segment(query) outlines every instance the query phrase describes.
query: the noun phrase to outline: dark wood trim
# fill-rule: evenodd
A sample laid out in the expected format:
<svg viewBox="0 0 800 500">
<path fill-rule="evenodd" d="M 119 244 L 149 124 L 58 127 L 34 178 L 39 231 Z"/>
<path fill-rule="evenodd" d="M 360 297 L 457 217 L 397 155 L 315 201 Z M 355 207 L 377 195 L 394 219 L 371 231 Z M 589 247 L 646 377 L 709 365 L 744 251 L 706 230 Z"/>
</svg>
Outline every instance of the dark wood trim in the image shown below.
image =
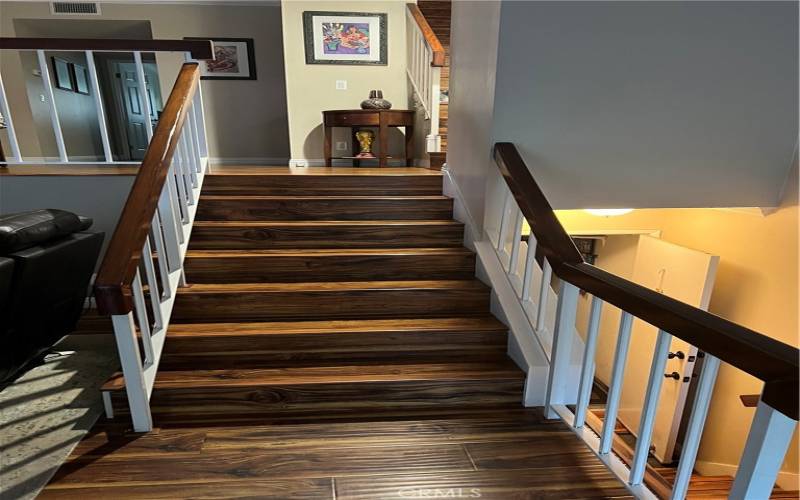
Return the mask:
<svg viewBox="0 0 800 500">
<path fill-rule="evenodd" d="M 131 52 L 135 51 L 154 52 L 168 51 L 179 52 L 190 52 L 193 59 L 214 59 L 213 49 L 211 40 L 174 40 L 164 39 L 160 40 L 96 39 L 61 38 L 35 38 L 13 37 L 0 37 L 0 49 L 26 50 L 81 51 L 89 50 L 98 51 L 116 51 Z"/>
<path fill-rule="evenodd" d="M 426 19 L 417 5 L 412 3 L 408 3 L 407 8 L 418 26 L 422 32 L 425 39 L 432 51 L 432 59 L 431 66 L 437 67 L 441 67 L 445 66 L 446 53 L 441 43 Z"/>
<path fill-rule="evenodd" d="M 798 378 L 800 351 L 796 348 L 697 308 L 676 300 L 586 263 L 557 219 L 551 207 L 513 143 L 496 143 L 495 148 L 495 160 L 514 197 L 537 238 L 537 244 L 548 258 L 556 275 L 566 281 L 703 350 L 765 382 L 762 400 L 793 419 L 798 420 Z"/>
<path fill-rule="evenodd" d="M 168 171 L 188 110 L 198 86 L 200 75 L 198 63 L 184 63 L 180 71 L 153 135 L 102 263 L 95 284 L 95 296 L 100 313 L 108 315 L 126 314 L 132 310 L 131 284 L 141 257 L 141 251 L 150 230 L 151 224 Z"/>
<path fill-rule="evenodd" d="M 740 395 L 740 399 L 744 407 L 756 407 L 760 399 L 760 395 L 756 394 L 752 394 L 750 395 Z"/>
</svg>

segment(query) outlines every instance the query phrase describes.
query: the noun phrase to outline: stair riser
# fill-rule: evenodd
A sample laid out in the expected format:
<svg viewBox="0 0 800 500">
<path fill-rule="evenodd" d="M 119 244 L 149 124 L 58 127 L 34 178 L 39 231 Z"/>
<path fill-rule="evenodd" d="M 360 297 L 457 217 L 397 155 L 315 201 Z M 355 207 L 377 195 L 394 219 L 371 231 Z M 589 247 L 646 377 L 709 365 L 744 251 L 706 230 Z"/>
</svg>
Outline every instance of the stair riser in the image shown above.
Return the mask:
<svg viewBox="0 0 800 500">
<path fill-rule="evenodd" d="M 362 412 L 371 410 L 388 411 L 394 410 L 456 407 L 465 409 L 473 407 L 498 406 L 519 407 L 524 383 L 521 375 L 518 379 L 494 379 L 467 381 L 437 380 L 389 382 L 337 383 L 305 384 L 296 386 L 264 387 L 173 389 L 156 388 L 151 398 L 151 409 L 155 415 L 163 414 L 172 417 L 196 417 L 205 415 L 224 414 L 230 417 L 296 415 L 311 413 L 324 417 L 328 412 Z M 127 401 L 123 391 L 115 391 L 112 398 L 116 413 L 127 413 Z"/>
<path fill-rule="evenodd" d="M 201 198 L 197 214 L 198 220 L 224 221 L 289 220 L 446 220 L 452 218 L 453 199 L 440 198 L 432 199 L 406 198 L 351 198 L 340 199 L 310 198 L 292 199 L 212 198 Z"/>
<path fill-rule="evenodd" d="M 218 336 L 205 335 L 175 337 L 165 344 L 165 353 L 170 357 L 255 353 L 259 357 L 273 357 L 277 359 L 318 359 L 341 358 L 363 359 L 369 356 L 413 357 L 419 354 L 441 351 L 445 349 L 465 352 L 475 350 L 506 353 L 506 333 L 497 331 L 473 332 L 420 331 L 416 332 L 354 332 L 330 334 L 313 334 L 291 333 L 286 334 Z"/>
<path fill-rule="evenodd" d="M 372 226 L 340 226 L 328 229 L 312 226 L 288 227 L 210 227 L 197 225 L 193 228 L 190 247 L 194 249 L 260 249 L 305 248 L 317 249 L 332 248 L 403 248 L 426 247 L 462 247 L 463 225 L 405 226 L 400 225 Z"/>
<path fill-rule="evenodd" d="M 187 257 L 185 261 L 187 280 L 191 283 L 228 283 L 338 281 L 449 279 L 467 279 L 474 276 L 475 256 L 471 254 L 455 255 L 436 255 L 416 254 L 394 255 L 342 255 L 274 256 Z"/>
<path fill-rule="evenodd" d="M 172 318 L 176 321 L 252 321 L 349 319 L 390 317 L 394 318 L 435 317 L 484 314 L 488 312 L 489 296 L 487 289 L 409 289 L 372 290 L 257 292 L 217 293 L 212 292 L 199 294 L 181 293 L 177 296 Z"/>
<path fill-rule="evenodd" d="M 362 175 L 354 176 L 318 175 L 209 175 L 205 177 L 202 193 L 206 195 L 248 195 L 281 196 L 328 196 L 332 195 L 401 196 L 442 195 L 442 177 L 429 175 L 413 176 L 368 176 Z"/>
</svg>

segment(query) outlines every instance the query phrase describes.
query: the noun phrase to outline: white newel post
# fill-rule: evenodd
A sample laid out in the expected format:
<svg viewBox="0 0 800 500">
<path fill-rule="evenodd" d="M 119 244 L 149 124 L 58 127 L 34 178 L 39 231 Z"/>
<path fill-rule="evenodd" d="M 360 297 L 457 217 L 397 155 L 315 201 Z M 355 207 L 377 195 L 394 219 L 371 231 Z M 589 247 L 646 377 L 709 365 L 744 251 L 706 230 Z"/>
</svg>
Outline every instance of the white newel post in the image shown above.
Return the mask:
<svg viewBox="0 0 800 500">
<path fill-rule="evenodd" d="M 547 419 L 555 419 L 560 418 L 558 413 L 553 409 L 553 405 L 567 404 L 567 384 L 571 378 L 569 373 L 570 367 L 571 348 L 573 343 L 579 289 L 570 283 L 562 280 L 558 300 L 555 329 L 550 360 L 549 374 L 545 400 L 545 411 Z"/>
<path fill-rule="evenodd" d="M 730 495 L 729 499 L 765 499 L 769 498 L 788 449 L 797 422 L 761 401 L 759 401 Z"/>
</svg>

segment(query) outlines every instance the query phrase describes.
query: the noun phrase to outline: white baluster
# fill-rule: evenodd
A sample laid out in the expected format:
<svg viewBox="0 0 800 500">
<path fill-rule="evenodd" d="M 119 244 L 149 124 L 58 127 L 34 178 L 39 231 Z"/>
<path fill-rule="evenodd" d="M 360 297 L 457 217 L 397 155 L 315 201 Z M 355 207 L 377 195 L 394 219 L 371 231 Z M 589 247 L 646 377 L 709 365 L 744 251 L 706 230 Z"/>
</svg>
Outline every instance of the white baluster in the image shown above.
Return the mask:
<svg viewBox="0 0 800 500">
<path fill-rule="evenodd" d="M 588 325 L 584 349 L 578 396 L 576 407 L 574 423 L 574 427 L 579 428 L 584 426 L 587 409 L 590 402 L 590 397 L 594 381 L 595 365 L 595 359 L 598 335 L 603 302 L 599 297 L 593 296 L 592 298 Z"/>
<path fill-rule="evenodd" d="M 546 330 L 546 321 L 548 301 L 549 301 L 550 284 L 552 276 L 552 269 L 548 260 L 545 256 L 542 268 L 542 280 L 541 280 L 537 307 L 536 326 L 535 328 L 537 332 L 542 332 Z"/>
<path fill-rule="evenodd" d="M 521 210 L 514 203 L 515 216 L 512 235 L 510 259 L 509 260 L 508 273 L 514 276 L 518 276 L 518 266 L 519 248 L 521 240 L 521 234 L 523 218 Z"/>
<path fill-rule="evenodd" d="M 165 253 L 169 272 L 173 272 L 181 267 L 179 248 L 183 235 L 182 225 L 179 221 L 179 214 L 176 214 L 174 177 L 170 171 L 167 176 L 167 182 L 159 198 L 158 206 L 158 210 L 162 225 L 164 239 Z M 159 253 L 159 263 L 161 260 L 163 254 Z"/>
<path fill-rule="evenodd" d="M 196 173 L 200 173 L 202 169 L 202 162 L 200 154 L 197 121 L 196 108 L 193 104 L 189 110 L 189 114 L 187 120 L 190 127 L 190 138 L 191 146 L 190 146 L 193 159 L 193 166 Z"/>
<path fill-rule="evenodd" d="M 181 133 L 180 143 L 179 143 L 182 155 L 182 159 L 184 164 L 184 174 L 187 178 L 187 187 L 189 191 L 190 199 L 190 205 L 194 205 L 195 202 L 193 189 L 198 187 L 198 181 L 197 172 L 194 166 L 194 157 L 191 149 L 189 145 L 189 137 L 192 135 L 187 123 L 184 123 L 184 127 Z"/>
<path fill-rule="evenodd" d="M 674 482 L 671 496 L 671 500 L 683 500 L 686 496 L 691 476 L 693 472 L 695 461 L 718 371 L 720 362 L 716 357 L 706 354 L 703 363 L 702 371 L 697 382 L 696 391 L 692 411 L 686 429 L 681 449 L 681 455 Z"/>
<path fill-rule="evenodd" d="M 508 216 L 509 206 L 511 202 L 511 196 L 508 189 L 503 189 L 503 200 L 501 216 L 496 245 L 496 249 L 500 254 L 504 253 L 505 242 L 506 234 L 509 223 Z"/>
<path fill-rule="evenodd" d="M 629 313 L 622 311 L 616 348 L 613 364 L 611 381 L 609 388 L 600 443 L 599 454 L 607 454 L 610 452 L 615 429 L 624 375 L 625 366 L 630 340 L 633 317 Z"/>
<path fill-rule="evenodd" d="M 1 75 L 0 78 L 0 112 L 3 115 L 7 129 L 8 139 L 12 154 L 11 158 L 18 162 L 22 162 L 23 161 L 18 142 L 11 112 L 9 107 Z"/>
<path fill-rule="evenodd" d="M 170 298 L 172 293 L 171 286 L 169 280 L 169 258 L 167 257 L 166 246 L 164 239 L 164 235 L 165 229 L 162 224 L 160 213 L 162 208 L 161 200 L 159 200 L 159 206 L 155 212 L 151 229 L 151 234 L 155 244 L 158 260 L 159 272 L 162 283 L 162 290 L 161 299 L 165 300 Z"/>
<path fill-rule="evenodd" d="M 59 154 L 60 161 L 65 162 L 69 161 L 59 118 L 49 69 L 44 50 L 37 50 L 38 61 L 45 92 L 49 107 L 51 120 L 57 147 Z"/>
<path fill-rule="evenodd" d="M 198 130 L 197 137 L 198 135 L 199 145 L 200 157 L 204 159 L 208 158 L 207 135 L 205 123 L 205 118 L 202 95 L 202 85 L 198 84 L 193 101 L 192 108 L 196 115 L 196 120 L 195 122 Z"/>
<path fill-rule="evenodd" d="M 536 264 L 535 257 L 537 243 L 532 229 L 528 237 L 524 272 L 523 279 L 523 286 L 520 299 L 524 302 L 530 299 L 530 294 L 532 283 L 533 271 Z"/>
<path fill-rule="evenodd" d="M 734 499 L 744 499 L 769 498 L 788 449 L 797 422 L 789 417 L 759 400 L 729 498 Z"/>
<path fill-rule="evenodd" d="M 151 118 L 152 114 L 145 73 L 140 51 L 133 52 L 134 58 L 138 87 L 145 117 L 145 128 L 148 140 L 152 139 L 153 133 L 153 128 Z"/>
<path fill-rule="evenodd" d="M 147 432 L 153 429 L 152 418 L 149 406 L 149 399 L 145 381 L 136 332 L 132 312 L 124 315 L 112 315 L 112 321 L 122 369 L 129 406 L 133 423 L 133 427 L 136 432 Z"/>
<path fill-rule="evenodd" d="M 142 259 L 144 263 L 146 280 L 148 287 L 151 300 L 154 319 L 154 331 L 157 332 L 162 329 L 164 325 L 161 310 L 161 297 L 157 281 L 153 259 L 150 238 L 149 234 L 143 246 Z M 153 219 L 153 227 L 150 229 L 160 230 L 156 224 L 157 220 L 157 212 Z"/>
<path fill-rule="evenodd" d="M 140 273 L 138 269 L 137 270 L 132 285 L 132 291 L 134 302 L 134 308 L 139 326 L 139 330 L 145 354 L 144 364 L 147 365 L 152 363 L 154 359 L 150 325 L 146 307 Z"/>
<path fill-rule="evenodd" d="M 552 407 L 555 405 L 568 404 L 567 388 L 570 377 L 571 346 L 573 342 L 579 289 L 567 281 L 562 281 L 557 308 L 556 322 L 550 359 L 549 375 L 545 399 L 545 411 L 547 418 L 554 419 L 559 417 L 557 413 Z"/>
<path fill-rule="evenodd" d="M 656 340 L 646 392 L 639 424 L 634 456 L 629 478 L 629 483 L 633 485 L 642 484 L 645 473 L 656 415 L 657 405 L 660 394 L 672 336 L 663 330 L 659 330 Z"/>
<path fill-rule="evenodd" d="M 104 153 L 105 161 L 109 163 L 113 162 L 113 155 L 109 138 L 108 130 L 100 88 L 100 86 L 92 50 L 85 51 L 87 63 L 87 69 L 89 74 L 98 121 Z"/>
<path fill-rule="evenodd" d="M 173 181 L 177 187 L 178 193 L 177 200 L 181 216 L 181 220 L 184 224 L 188 222 L 188 197 L 183 172 L 182 161 L 178 153 L 180 148 L 176 146 L 176 153 L 173 158 L 168 176 L 169 181 Z M 180 243 L 184 243 L 182 239 Z M 183 232 L 181 226 L 181 233 Z"/>
</svg>

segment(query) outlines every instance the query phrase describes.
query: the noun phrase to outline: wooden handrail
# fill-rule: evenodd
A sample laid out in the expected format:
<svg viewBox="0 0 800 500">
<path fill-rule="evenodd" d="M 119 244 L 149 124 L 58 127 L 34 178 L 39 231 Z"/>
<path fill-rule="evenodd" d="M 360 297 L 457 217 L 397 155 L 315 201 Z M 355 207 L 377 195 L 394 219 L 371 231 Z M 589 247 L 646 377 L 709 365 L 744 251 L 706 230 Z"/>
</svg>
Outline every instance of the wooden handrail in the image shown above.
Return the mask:
<svg viewBox="0 0 800 500">
<path fill-rule="evenodd" d="M 167 51 L 178 52 L 189 52 L 194 59 L 201 60 L 214 58 L 213 48 L 211 40 L 171 40 L 167 39 L 159 40 L 109 39 L 46 38 L 0 37 L 0 49 L 70 51 L 81 51 L 90 50 L 94 51 L 155 52 Z"/>
<path fill-rule="evenodd" d="M 798 378 L 800 351 L 796 348 L 697 308 L 676 300 L 586 263 L 557 219 L 551 207 L 513 143 L 495 143 L 494 156 L 500 171 L 536 238 L 537 244 L 548 259 L 555 274 L 560 278 L 602 299 L 732 365 L 765 382 L 762 401 L 797 421 L 798 415 L 798 392 L 800 385 Z"/>
<path fill-rule="evenodd" d="M 445 60 L 446 56 L 445 51 L 442 45 L 417 5 L 412 3 L 408 3 L 407 8 L 421 31 L 427 44 L 431 49 L 433 54 L 432 59 L 431 66 L 437 67 L 441 67 L 445 66 Z"/>
<path fill-rule="evenodd" d="M 95 296 L 100 313 L 108 315 L 128 314 L 133 308 L 131 287 L 141 256 L 141 252 L 148 235 L 158 202 L 164 186 L 175 149 L 178 144 L 187 113 L 198 86 L 200 78 L 200 71 L 197 63 L 184 63 L 179 73 L 150 142 L 103 260 L 95 284 Z"/>
</svg>

